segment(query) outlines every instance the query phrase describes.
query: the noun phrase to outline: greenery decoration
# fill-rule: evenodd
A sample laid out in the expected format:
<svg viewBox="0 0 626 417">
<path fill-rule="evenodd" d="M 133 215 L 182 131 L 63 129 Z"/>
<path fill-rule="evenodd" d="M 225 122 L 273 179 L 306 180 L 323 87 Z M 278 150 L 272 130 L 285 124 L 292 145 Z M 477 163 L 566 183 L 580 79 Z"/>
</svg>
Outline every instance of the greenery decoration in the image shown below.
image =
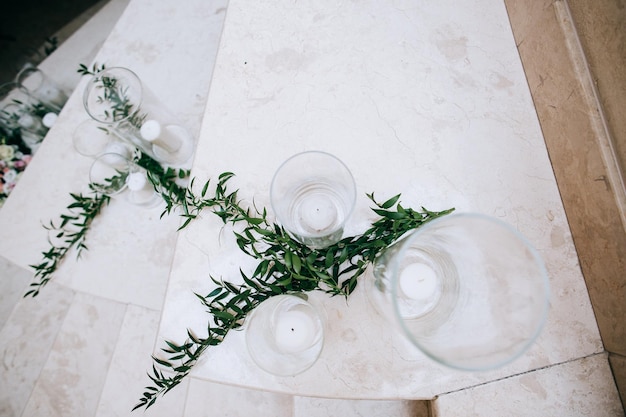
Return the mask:
<svg viewBox="0 0 626 417">
<path fill-rule="evenodd" d="M 178 197 L 178 206 L 183 208 L 182 216 L 187 219 L 181 227 L 185 227 L 204 208 L 209 208 L 227 224 L 233 224 L 237 244 L 240 250 L 259 261 L 251 275 L 239 270 L 241 285 L 210 276 L 217 287 L 207 295 L 195 294 L 211 316 L 207 326 L 207 337 L 200 337 L 187 329 L 188 338 L 182 345 L 165 340 L 166 347 L 161 349 L 168 359 L 153 356 L 154 364 L 148 376 L 152 382 L 133 409 L 152 406 L 160 395 L 164 395 L 180 383 L 188 374 L 206 349 L 220 344 L 229 331 L 240 328 L 247 314 L 263 301 L 272 296 L 289 293 L 301 293 L 316 290 L 323 291 L 333 296 L 339 295 L 348 297 L 357 286 L 358 279 L 382 251 L 406 233 L 434 219 L 450 213 L 453 209 L 437 212 L 427 210 L 417 211 L 399 204 L 400 194 L 381 203 L 377 202 L 373 193 L 367 195 L 376 207 L 372 209 L 379 217 L 364 234 L 352 237 L 347 237 L 325 249 L 316 250 L 303 245 L 288 234 L 283 227 L 269 221 L 265 209 L 245 208 L 237 198 L 237 191 L 229 192 L 226 183 L 235 174 L 227 172 L 220 175 L 213 197 L 207 197 L 209 182 L 204 183 L 200 196 L 195 196 L 189 187 L 182 198 L 177 193 L 172 200 Z"/>
<path fill-rule="evenodd" d="M 80 194 L 70 194 L 74 201 L 67 207 L 69 213 L 60 215 L 60 221 L 56 222 L 50 221 L 49 225 L 44 225 L 57 243 L 53 242 L 49 237 L 50 249 L 44 252 L 42 262 L 31 266 L 35 271 L 34 277 L 36 281 L 29 285 L 29 290 L 23 295 L 35 297 L 51 278 L 65 256 L 75 247 L 79 258 L 83 250 L 87 249 L 85 242 L 87 233 L 93 221 L 110 200 L 108 196 L 95 193 L 94 197 Z"/>
<path fill-rule="evenodd" d="M 87 67 L 86 65 L 81 63 L 78 67 L 77 72 L 82 75 L 88 75 L 92 76 L 102 71 L 106 68 L 105 64 L 100 64 L 94 63 L 91 68 Z"/>
<path fill-rule="evenodd" d="M 30 296 L 36 297 L 44 286 L 49 282 L 67 254 L 75 247 L 78 259 L 84 250 L 88 250 L 85 240 L 93 221 L 110 201 L 110 197 L 97 191 L 92 183 L 89 187 L 91 191 L 88 195 L 71 193 L 72 203 L 66 207 L 68 212 L 61 215 L 57 221 L 51 221 L 43 227 L 49 230 L 49 240 L 50 248 L 42 253 L 42 262 L 30 266 L 35 270 L 34 279 L 24 297 Z M 178 201 L 174 202 L 169 195 L 184 195 L 186 189 L 175 183 L 175 180 L 186 180 L 189 174 L 189 170 L 169 168 L 163 169 L 160 164 L 148 156 L 137 151 L 135 155 L 134 162 L 146 169 L 151 182 L 160 190 L 170 210 Z M 162 190 L 167 190 L 168 194 L 164 194 Z"/>
<path fill-rule="evenodd" d="M 51 279 L 65 257 L 75 247 L 78 259 L 83 251 L 88 249 L 85 243 L 87 233 L 93 221 L 101 211 L 110 202 L 110 197 L 98 192 L 94 186 L 90 184 L 91 195 L 75 194 L 70 194 L 73 201 L 67 208 L 69 212 L 61 215 L 59 220 L 43 226 L 50 231 L 50 235 L 53 239 L 49 238 L 50 248 L 42 253 L 43 259 L 39 264 L 29 265 L 35 270 L 34 279 L 24 296 L 36 297 L 40 291 Z M 175 206 L 181 205 L 185 195 L 185 189 L 176 183 L 176 180 L 186 180 L 189 175 L 189 170 L 169 168 L 165 169 L 156 161 L 136 149 L 134 162 L 146 169 L 150 180 L 165 199 L 167 214 Z M 115 81 L 109 81 L 105 83 L 110 87 L 105 89 L 105 96 L 114 98 L 117 110 L 116 117 L 122 119 L 131 112 L 138 114 L 125 100 L 123 92 L 114 91 Z M 83 75 L 95 76 L 105 69 L 105 65 L 95 64 L 90 68 L 83 64 L 79 64 L 78 72 Z M 138 118 L 130 117 L 134 122 L 138 122 Z"/>
<path fill-rule="evenodd" d="M 166 204 L 162 216 L 177 212 L 184 219 L 179 230 L 189 225 L 203 210 L 208 209 L 225 223 L 232 225 L 237 244 L 241 251 L 258 261 L 252 274 L 239 270 L 238 284 L 211 276 L 216 288 L 207 295 L 195 294 L 210 314 L 206 337 L 200 337 L 187 329 L 188 338 L 182 345 L 165 340 L 166 347 L 161 349 L 167 359 L 153 356 L 154 364 L 148 376 L 152 382 L 132 410 L 151 407 L 157 399 L 178 385 L 189 373 L 207 348 L 219 345 L 230 331 L 239 329 L 248 313 L 269 297 L 282 294 L 322 291 L 331 295 L 348 297 L 358 285 L 358 279 L 384 250 L 408 232 L 434 219 L 450 213 L 455 209 L 433 212 L 422 207 L 420 211 L 401 206 L 399 194 L 381 203 L 377 201 L 373 193 L 366 196 L 375 204 L 372 210 L 378 217 L 364 233 L 346 238 L 324 249 L 312 249 L 294 239 L 283 227 L 269 220 L 266 209 L 244 206 L 237 196 L 237 191 L 228 191 L 227 183 L 235 175 L 230 172 L 221 173 L 213 189 L 210 180 L 204 183 L 198 195 L 194 191 L 194 178 L 186 185 L 191 172 L 182 169 L 164 168 L 155 160 L 137 150 L 134 161 L 147 171 L 148 178 Z M 59 265 L 72 248 L 76 248 L 78 258 L 87 247 L 85 243 L 88 230 L 97 216 L 110 201 L 110 197 L 99 193 L 90 185 L 94 195 L 71 194 L 73 201 L 68 207 L 69 213 L 61 215 L 59 220 L 43 227 L 51 232 L 51 248 L 43 253 L 43 262 L 32 266 L 35 270 L 35 279 L 25 296 L 36 296 L 51 278 Z M 121 120 L 130 115 L 130 124 L 140 124 L 142 115 L 130 105 L 123 91 L 118 89 L 115 80 L 103 80 L 103 98 L 116 103 L 112 120 Z M 87 75 L 96 75 L 106 67 L 95 64 L 91 69 L 81 63 L 78 72 Z"/>
</svg>

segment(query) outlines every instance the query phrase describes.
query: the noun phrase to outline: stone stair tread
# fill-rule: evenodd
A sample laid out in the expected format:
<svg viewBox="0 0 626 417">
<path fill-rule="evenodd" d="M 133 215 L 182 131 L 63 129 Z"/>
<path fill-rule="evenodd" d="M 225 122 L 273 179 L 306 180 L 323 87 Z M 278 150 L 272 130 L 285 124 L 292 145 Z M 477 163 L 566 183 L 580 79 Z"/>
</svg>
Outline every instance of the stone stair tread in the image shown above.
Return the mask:
<svg viewBox="0 0 626 417">
<path fill-rule="evenodd" d="M 429 401 L 391 400 L 356 400 L 301 397 L 294 397 L 294 413 L 293 417 L 430 417 L 430 408 Z"/>
</svg>

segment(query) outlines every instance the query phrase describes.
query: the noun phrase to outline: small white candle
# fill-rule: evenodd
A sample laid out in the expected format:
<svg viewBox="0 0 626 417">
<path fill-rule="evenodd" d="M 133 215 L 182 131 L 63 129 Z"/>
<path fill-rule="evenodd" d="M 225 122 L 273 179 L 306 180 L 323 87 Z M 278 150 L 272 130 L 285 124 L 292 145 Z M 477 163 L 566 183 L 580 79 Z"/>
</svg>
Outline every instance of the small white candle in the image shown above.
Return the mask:
<svg viewBox="0 0 626 417">
<path fill-rule="evenodd" d="M 302 311 L 294 310 L 290 310 L 277 317 L 275 324 L 275 339 L 277 347 L 284 353 L 295 353 L 300 352 L 312 346 L 316 337 L 316 327 L 313 318 Z"/>
<path fill-rule="evenodd" d="M 408 298 L 418 300 L 424 300 L 433 296 L 437 290 L 438 280 L 435 271 L 428 266 L 422 263 L 413 263 L 402 270 L 399 280 L 399 287 L 403 294 Z"/>
<path fill-rule="evenodd" d="M 138 204 L 142 204 L 151 201 L 154 196 L 154 191 L 153 187 L 143 172 L 134 172 L 128 175 L 127 182 L 128 188 L 132 194 L 131 200 Z"/>
<path fill-rule="evenodd" d="M 335 224 L 338 216 L 338 210 L 332 200 L 322 193 L 318 193 L 311 196 L 306 200 L 302 202 L 302 206 L 300 211 L 300 215 L 303 222 L 303 225 L 307 231 L 315 233 L 316 232 L 325 231 L 334 224 Z"/>
<path fill-rule="evenodd" d="M 163 129 L 158 121 L 154 120 L 148 120 L 141 126 L 140 133 L 143 139 L 156 145 L 171 153 L 176 152 L 182 145 L 182 141 L 177 137 L 168 129 Z"/>
<path fill-rule="evenodd" d="M 44 126 L 48 127 L 46 128 L 51 128 L 57 120 L 58 116 L 56 113 L 51 112 L 46 114 L 45 115 L 42 120 Z"/>
</svg>

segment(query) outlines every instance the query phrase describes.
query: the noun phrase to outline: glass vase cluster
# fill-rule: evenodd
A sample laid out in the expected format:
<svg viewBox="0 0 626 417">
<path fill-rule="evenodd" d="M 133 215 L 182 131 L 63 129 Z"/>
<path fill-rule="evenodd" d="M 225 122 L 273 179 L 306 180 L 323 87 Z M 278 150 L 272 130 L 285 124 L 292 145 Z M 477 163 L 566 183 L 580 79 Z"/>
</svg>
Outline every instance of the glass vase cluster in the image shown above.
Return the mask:
<svg viewBox="0 0 626 417">
<path fill-rule="evenodd" d="M 101 124 L 121 140 L 137 148 L 159 162 L 170 165 L 181 165 L 189 159 L 193 151 L 193 136 L 141 81 L 133 71 L 122 67 L 113 67 L 95 73 L 86 86 L 83 95 L 83 103 L 87 112 L 92 119 Z"/>
<path fill-rule="evenodd" d="M 148 178 L 146 170 L 138 165 L 127 156 L 112 152 L 97 155 L 90 168 L 89 176 L 90 184 L 93 190 L 101 194 L 124 200 L 136 206 L 152 207 L 160 202 L 160 198 Z"/>
<path fill-rule="evenodd" d="M 49 130 L 56 120 L 58 114 L 66 103 L 68 96 L 64 89 L 56 83 L 42 71 L 33 65 L 26 65 L 17 75 L 14 81 L 0 85 L 0 127 L 4 131 L 13 135 L 19 135 L 26 146 L 34 153 Z"/>
</svg>

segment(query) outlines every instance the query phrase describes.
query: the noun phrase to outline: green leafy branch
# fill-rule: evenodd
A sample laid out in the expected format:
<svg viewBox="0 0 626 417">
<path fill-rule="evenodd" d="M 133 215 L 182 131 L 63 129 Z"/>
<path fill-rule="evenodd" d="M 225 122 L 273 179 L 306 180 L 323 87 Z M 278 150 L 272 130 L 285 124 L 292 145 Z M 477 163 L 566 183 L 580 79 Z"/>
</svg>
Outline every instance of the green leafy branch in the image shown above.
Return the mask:
<svg viewBox="0 0 626 417">
<path fill-rule="evenodd" d="M 54 239 L 54 243 L 49 237 L 50 248 L 42 253 L 42 260 L 39 264 L 29 265 L 35 270 L 34 279 L 24 296 L 37 296 L 42 288 L 48 283 L 67 254 L 75 247 L 79 259 L 83 250 L 88 250 L 85 241 L 93 221 L 110 201 L 110 197 L 96 191 L 96 185 L 102 189 L 103 185 L 89 184 L 93 194 L 87 195 L 69 193 L 73 201 L 67 208 L 70 213 L 61 215 L 58 221 L 50 221 L 49 225 L 44 225 Z M 175 179 L 186 180 L 189 175 L 189 170 L 169 168 L 164 169 L 158 162 L 137 150 L 135 162 L 147 170 L 150 180 L 161 189 L 166 189 L 173 193 L 185 194 L 186 189 L 175 183 Z M 103 186 L 118 189 L 114 182 L 125 181 L 124 176 L 117 176 L 110 179 L 108 184 Z M 161 194 L 164 199 L 168 198 L 166 194 Z M 172 204 L 171 200 L 168 204 Z"/>
<path fill-rule="evenodd" d="M 300 293 L 318 290 L 334 295 L 348 297 L 357 286 L 358 279 L 382 251 L 406 233 L 434 219 L 450 213 L 453 209 L 437 212 L 427 210 L 417 211 L 402 206 L 399 202 L 400 194 L 381 203 L 377 202 L 373 194 L 367 195 L 376 207 L 372 209 L 379 217 L 366 232 L 358 236 L 344 238 L 339 242 L 322 250 L 311 249 L 297 241 L 280 226 L 269 221 L 265 210 L 243 208 L 236 197 L 236 192 L 228 193 L 226 183 L 234 174 L 226 173 L 220 175 L 214 198 L 206 198 L 209 181 L 204 185 L 200 197 L 195 197 L 188 188 L 185 195 L 186 210 L 183 214 L 189 222 L 203 207 L 212 207 L 214 213 L 226 223 L 239 224 L 240 228 L 233 231 L 239 250 L 259 261 L 251 275 L 239 270 L 242 285 L 210 277 L 217 287 L 206 296 L 196 295 L 207 309 L 211 317 L 207 327 L 207 338 L 199 337 L 187 329 L 188 339 L 180 345 L 168 340 L 162 351 L 168 359 L 153 356 L 155 364 L 148 375 L 153 384 L 147 387 L 134 409 L 153 406 L 159 396 L 164 395 L 176 386 L 187 376 L 207 347 L 219 345 L 230 330 L 241 328 L 246 315 L 263 301 L 272 296 L 289 293 Z"/>
<path fill-rule="evenodd" d="M 29 290 L 25 293 L 24 297 L 30 296 L 34 297 L 38 295 L 40 290 L 49 282 L 60 263 L 70 250 L 75 247 L 77 252 L 77 258 L 80 258 L 82 251 L 88 249 L 85 243 L 87 233 L 93 221 L 105 206 L 109 203 L 110 197 L 96 193 L 92 196 L 71 193 L 73 201 L 67 208 L 70 213 L 61 215 L 59 222 L 50 221 L 49 225 L 44 226 L 58 243 L 53 243 L 49 236 L 50 249 L 42 253 L 43 259 L 41 263 L 30 266 L 35 270 L 34 281 L 29 286 Z"/>
<path fill-rule="evenodd" d="M 106 68 L 104 64 L 99 65 L 96 63 L 93 64 L 91 69 L 89 68 L 84 64 L 80 63 L 79 66 L 77 70 L 78 73 L 84 75 L 89 75 L 93 76 L 102 71 Z"/>
<path fill-rule="evenodd" d="M 94 195 L 70 194 L 74 201 L 68 206 L 69 214 L 62 214 L 57 222 L 50 221 L 49 225 L 44 226 L 54 238 L 55 244 L 49 237 L 50 248 L 42 253 L 43 258 L 41 262 L 30 266 L 35 270 L 34 279 L 24 296 L 37 296 L 42 288 L 48 283 L 67 254 L 75 247 L 79 258 L 83 250 L 87 250 L 85 240 L 92 223 L 104 206 L 109 203 L 110 197 L 97 192 L 90 183 L 90 189 L 94 191 Z M 167 197 L 173 195 L 184 196 L 186 191 L 174 181 L 178 179 L 185 180 L 189 175 L 189 170 L 175 169 L 171 168 L 165 169 L 155 160 L 137 150 L 135 162 L 146 169 L 151 180 L 166 201 L 169 208 L 173 207 L 173 201 Z M 108 97 L 117 97 L 117 112 L 131 112 L 133 106 L 129 106 L 123 92 L 107 91 Z M 95 76 L 105 69 L 105 65 L 94 63 L 91 69 L 83 64 L 79 65 L 78 72 L 84 75 Z M 109 87 L 113 88 L 115 81 L 108 80 Z M 120 176 L 111 180 L 124 180 Z"/>
</svg>

